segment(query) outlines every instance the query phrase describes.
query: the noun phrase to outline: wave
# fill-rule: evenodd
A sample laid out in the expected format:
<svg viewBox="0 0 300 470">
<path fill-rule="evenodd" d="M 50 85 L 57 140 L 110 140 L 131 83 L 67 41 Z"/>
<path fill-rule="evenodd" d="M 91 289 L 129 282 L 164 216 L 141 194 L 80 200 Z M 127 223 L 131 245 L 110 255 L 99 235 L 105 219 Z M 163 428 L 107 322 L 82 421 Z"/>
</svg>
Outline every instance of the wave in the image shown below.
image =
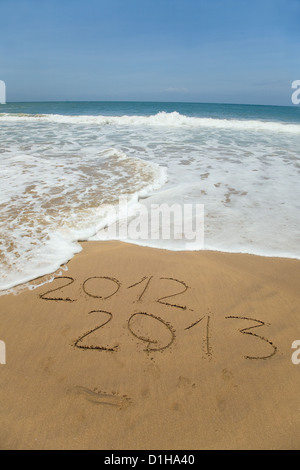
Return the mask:
<svg viewBox="0 0 300 470">
<path fill-rule="evenodd" d="M 123 212 L 133 214 L 140 198 L 147 197 L 164 185 L 168 181 L 167 169 L 155 163 L 132 157 L 116 149 L 112 148 L 85 159 L 85 161 L 60 157 L 47 159 L 24 155 L 9 157 L 0 164 L 0 170 L 8 167 L 10 171 L 3 171 L 0 180 L 2 193 L 0 221 L 0 293 L 35 279 L 55 272 L 82 249 L 77 242 L 88 240 L 106 226 L 116 222 Z M 18 186 L 14 183 L 17 177 Z"/>
<path fill-rule="evenodd" d="M 224 119 L 191 117 L 175 112 L 171 113 L 161 112 L 155 115 L 145 116 L 131 116 L 127 115 L 121 116 L 108 116 L 100 115 L 94 116 L 88 115 L 76 116 L 52 114 L 47 115 L 13 114 L 0 113 L 0 121 L 17 122 L 34 122 L 39 121 L 43 122 L 82 125 L 115 126 L 151 126 L 193 128 L 224 129 L 242 131 L 268 132 L 283 133 L 300 134 L 300 125 L 296 124 L 289 124 L 272 121 L 248 120 Z"/>
</svg>

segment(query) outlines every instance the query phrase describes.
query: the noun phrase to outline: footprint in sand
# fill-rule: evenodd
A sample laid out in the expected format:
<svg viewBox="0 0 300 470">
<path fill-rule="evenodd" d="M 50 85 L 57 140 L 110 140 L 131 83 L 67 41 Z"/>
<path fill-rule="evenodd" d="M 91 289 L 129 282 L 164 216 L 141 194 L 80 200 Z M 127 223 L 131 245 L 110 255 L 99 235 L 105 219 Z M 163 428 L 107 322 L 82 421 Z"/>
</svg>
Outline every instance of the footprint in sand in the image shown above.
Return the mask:
<svg viewBox="0 0 300 470">
<path fill-rule="evenodd" d="M 86 400 L 87 400 L 96 405 L 106 405 L 114 407 L 121 409 L 127 408 L 131 403 L 131 399 L 125 395 L 120 397 L 118 394 L 112 394 L 104 393 L 96 389 L 93 391 L 87 388 L 78 386 L 74 388 L 75 393 L 84 396 Z"/>
</svg>

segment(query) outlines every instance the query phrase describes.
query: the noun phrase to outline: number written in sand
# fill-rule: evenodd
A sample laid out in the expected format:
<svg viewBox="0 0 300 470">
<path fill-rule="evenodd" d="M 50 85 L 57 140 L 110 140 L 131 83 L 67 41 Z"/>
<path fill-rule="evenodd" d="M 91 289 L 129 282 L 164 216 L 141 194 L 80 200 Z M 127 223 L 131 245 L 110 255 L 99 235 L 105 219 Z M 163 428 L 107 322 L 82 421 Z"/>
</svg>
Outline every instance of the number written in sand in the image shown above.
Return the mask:
<svg viewBox="0 0 300 470">
<path fill-rule="evenodd" d="M 90 297 L 97 299 L 106 300 L 112 297 L 117 294 L 121 287 L 121 283 L 117 279 L 105 276 L 100 277 L 92 277 L 86 280 L 83 284 L 83 289 L 86 294 Z M 99 294 L 100 290 L 102 293 L 102 295 Z"/>
<path fill-rule="evenodd" d="M 165 301 L 171 299 L 172 299 L 181 295 L 185 293 L 189 288 L 184 281 L 182 281 L 172 278 L 161 278 L 158 280 L 163 281 L 164 288 L 167 288 L 168 284 L 174 286 L 174 284 L 178 284 L 180 287 L 176 288 L 174 292 L 166 296 L 164 296 L 156 300 L 156 302 L 169 307 L 182 309 L 183 310 L 187 310 L 187 306 L 176 304 L 174 302 L 170 303 Z M 150 286 L 151 281 L 153 280 L 154 276 L 146 276 L 139 281 L 128 287 L 128 289 L 132 289 L 141 286 L 141 290 L 137 298 L 137 302 L 141 302 L 146 293 Z"/>
<path fill-rule="evenodd" d="M 203 317 L 199 320 L 195 322 L 191 325 L 186 328 L 185 327 L 185 331 L 192 330 L 190 329 L 194 328 L 205 320 L 205 325 L 206 323 L 205 329 L 205 333 L 204 352 L 205 356 L 207 356 L 210 360 L 212 357 L 211 336 L 211 315 L 208 315 Z"/>
<path fill-rule="evenodd" d="M 75 342 L 74 345 L 76 348 L 86 350 L 91 350 L 104 351 L 115 352 L 118 350 L 119 344 L 112 347 L 104 346 L 98 346 L 91 344 L 89 345 L 86 340 L 89 336 L 89 340 L 92 341 L 93 334 L 110 323 L 113 317 L 112 313 L 101 310 L 97 311 L 93 311 L 88 314 L 91 315 L 99 314 L 107 316 L 106 317 L 103 323 L 102 323 L 96 327 L 80 336 Z"/>
<path fill-rule="evenodd" d="M 54 279 L 53 283 L 59 283 L 59 287 L 57 287 L 54 289 L 50 290 L 45 293 L 40 295 L 40 298 L 47 301 L 66 302 L 75 302 L 77 301 L 68 297 L 58 297 L 60 296 L 53 297 L 49 297 L 49 294 L 52 294 L 59 291 L 61 293 L 58 295 L 62 295 L 62 290 L 73 284 L 75 281 L 73 278 L 69 277 L 59 277 Z"/>
<path fill-rule="evenodd" d="M 128 328 L 130 332 L 134 337 L 143 342 L 147 344 L 145 351 L 148 352 L 164 351 L 172 345 L 176 337 L 176 333 L 172 326 L 168 323 L 162 319 L 154 315 L 143 312 L 139 312 L 132 315 L 128 321 Z M 157 337 L 154 339 L 149 331 L 154 328 L 155 332 L 159 326 L 159 330 L 157 333 Z"/>
<path fill-rule="evenodd" d="M 155 315 L 144 312 L 138 312 L 131 315 L 127 322 L 127 326 L 130 334 L 140 341 L 146 344 L 145 352 L 152 352 L 164 351 L 172 346 L 176 338 L 176 331 L 170 323 Z M 113 319 L 112 313 L 102 310 L 89 312 L 89 315 L 101 314 L 107 316 L 102 323 L 89 331 L 81 335 L 74 344 L 75 348 L 86 350 L 93 350 L 111 352 L 117 352 L 119 349 L 119 344 L 113 346 L 88 344 L 92 342 L 93 334 L 110 323 Z M 252 329 L 268 326 L 262 321 L 251 318 L 232 316 L 228 316 L 225 320 L 240 320 L 257 323 L 255 325 L 237 330 L 242 334 L 250 336 L 260 340 L 272 347 L 272 353 L 262 356 L 243 356 L 248 360 L 265 360 L 270 359 L 275 356 L 278 350 L 274 344 L 263 336 L 253 333 Z M 198 327 L 204 327 L 205 332 L 205 336 L 202 349 L 206 357 L 210 359 L 214 356 L 211 343 L 211 333 L 212 313 L 205 315 L 184 329 L 186 331 L 194 330 Z"/>
<path fill-rule="evenodd" d="M 277 348 L 273 343 L 264 337 L 260 335 L 253 333 L 252 330 L 266 326 L 268 325 L 262 321 L 251 318 L 234 316 L 229 316 L 225 319 L 232 320 L 242 320 L 250 322 L 254 322 L 258 324 L 255 325 L 250 327 L 239 329 L 239 332 L 245 335 L 251 336 L 255 338 L 259 339 L 267 344 L 272 347 L 273 351 L 272 353 L 266 356 L 245 356 L 245 359 L 252 360 L 266 360 L 271 358 L 276 355 L 278 349 Z"/>
<path fill-rule="evenodd" d="M 142 285 L 143 288 L 137 299 L 137 302 L 141 302 L 145 294 L 148 289 L 151 282 L 153 278 L 153 276 L 148 277 L 146 276 L 141 280 L 128 287 L 128 289 L 131 289 L 136 287 L 140 285 Z"/>
<path fill-rule="evenodd" d="M 136 282 L 123 289 L 130 289 L 135 297 L 135 302 L 140 303 L 144 302 L 146 297 L 148 302 L 152 298 L 153 305 L 158 304 L 178 312 L 178 309 L 182 311 L 182 315 L 189 315 L 193 310 L 183 303 L 176 302 L 178 298 L 186 293 L 190 288 L 185 282 L 171 277 L 156 278 L 152 275 L 146 275 Z M 158 316 L 144 312 L 133 313 L 126 321 L 130 334 L 147 345 L 144 350 L 148 352 L 163 351 L 169 348 L 175 341 L 176 333 L 173 326 Z M 265 360 L 270 359 L 276 355 L 278 351 L 277 347 L 268 339 L 262 335 L 256 333 L 257 329 L 269 326 L 264 322 L 258 319 L 231 315 L 224 319 L 239 322 L 248 322 L 248 326 L 238 329 L 238 334 L 246 335 L 253 344 L 263 341 L 266 354 L 254 355 L 244 355 L 245 360 Z M 85 280 L 82 285 L 82 289 L 85 294 L 85 301 L 92 299 L 103 302 L 107 301 L 122 292 L 122 285 L 120 281 L 114 277 L 106 276 L 94 276 Z M 77 349 L 116 352 L 120 346 L 92 345 L 92 338 L 99 342 L 99 330 L 104 329 L 113 319 L 113 314 L 105 310 L 97 310 L 98 306 L 88 314 L 94 316 L 102 316 L 103 322 L 80 336 L 74 344 Z M 202 349 L 205 356 L 211 359 L 213 355 L 211 327 L 216 320 L 210 312 L 185 328 L 181 327 L 176 331 L 199 332 L 204 331 L 202 343 Z M 55 287 L 39 296 L 42 300 L 71 303 L 77 301 L 73 297 L 73 290 L 69 288 L 76 281 L 71 277 L 65 277 L 54 278 Z M 158 298 L 153 295 L 158 289 L 162 295 L 161 288 L 168 294 Z M 102 338 L 109 341 L 110 330 L 105 328 Z"/>
<path fill-rule="evenodd" d="M 116 278 L 108 276 L 96 276 L 86 279 L 83 283 L 82 288 L 84 292 L 88 297 L 104 301 L 110 299 L 119 293 L 122 286 L 121 282 Z M 186 293 L 190 287 L 183 281 L 172 278 L 159 278 L 160 284 L 163 288 L 169 291 L 171 286 L 173 292 L 158 299 L 152 299 L 156 302 L 167 307 L 176 308 L 183 310 L 187 310 L 187 306 L 167 301 Z M 73 278 L 69 277 L 58 277 L 52 282 L 59 282 L 60 286 L 45 293 L 40 295 L 41 300 L 75 302 L 77 299 L 71 299 L 67 296 L 63 297 L 51 297 L 48 295 L 59 290 L 61 296 L 62 295 L 62 291 L 75 282 Z M 142 302 L 155 276 L 146 276 L 137 282 L 126 288 L 128 289 L 132 289 L 140 287 L 137 298 L 137 302 Z M 67 282 L 61 284 L 60 280 L 67 280 Z"/>
<path fill-rule="evenodd" d="M 178 279 L 168 278 L 160 278 L 161 281 L 167 281 L 172 283 L 173 284 L 175 283 L 180 285 L 180 290 L 172 294 L 158 299 L 157 302 L 163 305 L 174 308 L 178 308 L 183 310 L 187 310 L 187 307 L 185 306 L 180 305 L 172 303 L 166 302 L 167 299 L 170 299 L 176 297 L 185 293 L 189 288 L 186 284 L 185 282 L 177 280 Z"/>
<path fill-rule="evenodd" d="M 143 312 L 132 314 L 127 323 L 129 332 L 137 339 L 147 344 L 145 351 L 150 352 L 164 351 L 172 345 L 175 339 L 176 335 L 174 328 L 168 323 L 162 319 L 154 315 Z M 86 350 L 93 350 L 111 352 L 116 352 L 119 348 L 119 344 L 112 347 L 90 344 L 97 339 L 95 333 L 106 326 L 112 321 L 113 317 L 112 313 L 102 310 L 89 312 L 89 315 L 101 314 L 106 316 L 106 319 L 99 325 L 87 332 L 83 334 L 74 342 L 74 346 L 79 349 Z M 155 330 L 156 335 L 155 339 L 150 330 Z"/>
</svg>

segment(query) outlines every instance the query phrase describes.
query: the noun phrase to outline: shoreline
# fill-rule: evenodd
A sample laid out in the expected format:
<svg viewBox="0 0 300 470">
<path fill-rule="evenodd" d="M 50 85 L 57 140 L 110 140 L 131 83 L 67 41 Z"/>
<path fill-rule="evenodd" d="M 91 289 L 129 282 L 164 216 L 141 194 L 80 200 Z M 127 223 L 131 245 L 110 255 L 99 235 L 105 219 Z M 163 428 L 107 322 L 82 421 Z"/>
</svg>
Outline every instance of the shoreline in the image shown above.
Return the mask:
<svg viewBox="0 0 300 470">
<path fill-rule="evenodd" d="M 95 449 L 136 450 L 255 449 L 299 449 L 300 418 L 298 400 L 300 380 L 297 368 L 292 362 L 292 343 L 300 338 L 299 297 L 300 260 L 206 251 L 196 252 L 174 252 L 117 242 L 84 242 L 82 251 L 68 263 L 68 270 L 59 278 L 34 290 L 0 296 L 0 339 L 6 343 L 7 365 L 0 365 L 1 388 L 0 449 Z"/>
<path fill-rule="evenodd" d="M 183 254 L 187 253 L 192 254 L 200 253 L 204 254 L 214 254 L 249 257 L 260 258 L 258 259 L 267 260 L 273 259 L 275 260 L 300 262 L 300 258 L 295 256 L 272 255 L 232 251 L 227 251 L 212 249 L 190 250 L 172 250 L 168 248 L 145 246 L 131 241 L 117 240 L 85 240 L 76 242 L 81 246 L 81 250 L 77 252 L 66 262 L 62 264 L 55 270 L 43 275 L 39 275 L 29 281 L 21 282 L 10 288 L 2 290 L 0 290 L 0 297 L 14 295 L 14 296 L 19 295 L 26 291 L 35 289 L 52 283 L 55 278 L 63 275 L 63 272 L 68 273 L 68 265 L 85 249 L 89 243 L 94 245 L 114 243 L 127 245 L 141 249 L 151 250 L 166 253 L 179 254 L 177 253 Z M 42 283 L 38 284 L 41 279 Z"/>
</svg>

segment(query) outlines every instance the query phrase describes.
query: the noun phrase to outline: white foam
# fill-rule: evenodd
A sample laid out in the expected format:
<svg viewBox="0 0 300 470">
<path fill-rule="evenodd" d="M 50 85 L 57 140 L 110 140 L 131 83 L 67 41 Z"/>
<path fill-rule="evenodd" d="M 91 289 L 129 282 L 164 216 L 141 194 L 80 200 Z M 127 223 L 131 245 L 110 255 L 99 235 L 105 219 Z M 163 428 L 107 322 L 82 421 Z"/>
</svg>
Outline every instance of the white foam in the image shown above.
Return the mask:
<svg viewBox="0 0 300 470">
<path fill-rule="evenodd" d="M 105 116 L 101 115 L 93 116 L 73 116 L 49 114 L 50 115 L 36 115 L 0 114 L 0 120 L 10 122 L 37 122 L 35 121 L 63 124 L 76 124 L 106 126 L 151 126 L 174 127 L 223 129 L 244 131 L 267 132 L 279 132 L 295 134 L 300 134 L 300 125 L 296 124 L 288 124 L 277 122 L 257 120 L 249 120 L 223 119 L 207 118 L 191 117 L 183 115 L 177 112 L 167 113 L 163 111 L 155 115 L 145 116 Z"/>
<path fill-rule="evenodd" d="M 129 204 L 136 202 L 139 196 L 150 194 L 167 181 L 167 171 L 154 163 L 146 162 L 138 158 L 128 157 L 122 152 L 112 149 L 89 157 L 83 163 L 81 158 L 55 158 L 47 159 L 25 154 L 3 156 L 0 164 L 1 174 L 0 229 L 0 257 L 1 263 L 0 290 L 6 290 L 15 286 L 54 272 L 63 264 L 67 263 L 81 248 L 77 242 L 89 239 L 106 224 L 113 221 L 107 210 L 107 203 L 114 204 L 118 201 L 119 192 L 127 195 Z"/>
<path fill-rule="evenodd" d="M 191 118 L 174 113 L 160 113 L 155 116 L 126 116 L 118 117 L 96 116 L 27 116 L 1 115 L 0 170 L 0 289 L 7 289 L 45 274 L 53 273 L 80 250 L 79 240 L 103 239 L 103 227 L 114 223 L 123 213 L 106 212 L 106 208 L 118 201 L 119 195 L 128 196 L 128 211 L 133 216 L 139 207 L 139 199 L 147 197 L 143 202 L 149 207 L 153 204 L 204 204 L 206 216 L 205 231 L 205 249 L 294 258 L 300 258 L 300 229 L 299 225 L 300 195 L 299 177 L 300 171 L 300 142 L 299 125 L 257 121 L 245 121 Z M 187 246 L 177 240 L 139 241 L 129 239 L 126 241 L 173 250 L 185 250 Z"/>
</svg>

